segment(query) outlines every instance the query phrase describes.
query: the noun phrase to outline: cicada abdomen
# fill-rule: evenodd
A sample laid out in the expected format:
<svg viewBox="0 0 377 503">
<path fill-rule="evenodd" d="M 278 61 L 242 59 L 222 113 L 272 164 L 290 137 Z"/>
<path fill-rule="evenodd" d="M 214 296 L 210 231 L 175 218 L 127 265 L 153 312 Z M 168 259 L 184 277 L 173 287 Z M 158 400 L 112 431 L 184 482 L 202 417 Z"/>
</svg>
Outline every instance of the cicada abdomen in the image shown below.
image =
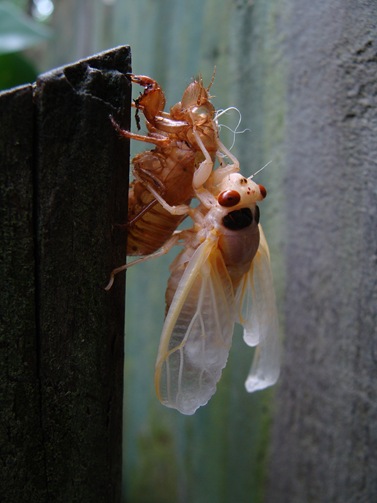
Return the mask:
<svg viewBox="0 0 377 503">
<path fill-rule="evenodd" d="M 138 179 L 133 181 L 130 186 L 128 208 L 128 230 L 127 255 L 135 255 L 139 256 L 151 254 L 162 246 L 187 215 L 173 214 L 163 208 L 149 189 L 152 187 L 171 207 L 184 204 L 188 205 L 193 197 L 192 178 L 192 168 L 195 164 L 195 153 L 183 143 L 178 149 L 170 144 L 169 148 L 170 154 L 175 150 L 174 155 L 165 155 L 164 146 L 157 151 L 146 151 L 136 155 L 133 160 L 134 172 L 137 172 Z M 175 190 L 168 189 L 174 186 Z"/>
</svg>

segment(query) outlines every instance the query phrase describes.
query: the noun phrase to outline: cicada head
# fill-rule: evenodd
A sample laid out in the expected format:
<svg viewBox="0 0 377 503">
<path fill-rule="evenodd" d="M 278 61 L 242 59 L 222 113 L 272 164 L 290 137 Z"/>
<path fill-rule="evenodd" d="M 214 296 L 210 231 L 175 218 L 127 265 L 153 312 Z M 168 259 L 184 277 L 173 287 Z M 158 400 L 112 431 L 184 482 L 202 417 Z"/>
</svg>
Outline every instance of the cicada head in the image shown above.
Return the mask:
<svg viewBox="0 0 377 503">
<path fill-rule="evenodd" d="M 198 79 L 188 85 L 183 94 L 181 101 L 172 106 L 170 110 L 170 116 L 175 120 L 185 120 L 189 122 L 194 122 L 196 125 L 213 119 L 215 114 L 215 109 L 210 101 L 210 97 L 206 89 L 203 85 L 202 80 Z"/>
<path fill-rule="evenodd" d="M 203 83 L 201 78 L 197 79 L 188 85 L 183 94 L 181 102 L 182 109 L 189 109 L 195 106 L 199 106 L 209 101 L 209 96 L 205 87 L 204 89 Z"/>
<path fill-rule="evenodd" d="M 263 185 L 257 184 L 250 179 L 245 177 L 238 173 L 232 173 L 225 177 L 219 185 L 219 194 L 217 198 L 219 205 L 223 207 L 230 208 L 247 207 L 254 204 L 259 201 L 263 200 L 266 196 L 267 192 Z"/>
<path fill-rule="evenodd" d="M 207 89 L 203 86 L 202 78 L 200 78 L 190 84 L 185 90 L 180 103 L 182 112 L 187 113 L 194 114 L 195 119 L 194 120 L 195 123 L 199 122 L 199 123 L 214 119 L 215 113 L 215 109 L 210 100 L 210 96 Z"/>
</svg>

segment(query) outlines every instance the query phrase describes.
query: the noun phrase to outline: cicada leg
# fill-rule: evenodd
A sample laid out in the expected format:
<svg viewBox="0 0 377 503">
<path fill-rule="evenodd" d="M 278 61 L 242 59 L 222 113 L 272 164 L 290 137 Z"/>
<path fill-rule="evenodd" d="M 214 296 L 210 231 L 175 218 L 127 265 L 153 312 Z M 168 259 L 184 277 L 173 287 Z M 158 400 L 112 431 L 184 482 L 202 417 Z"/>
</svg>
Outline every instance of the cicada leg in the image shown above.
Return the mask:
<svg viewBox="0 0 377 503">
<path fill-rule="evenodd" d="M 144 187 L 150 193 L 148 178 L 155 184 L 155 186 L 159 188 L 162 195 L 160 196 L 161 198 L 166 191 L 166 189 L 162 182 L 150 171 L 138 165 L 137 169 L 134 168 L 133 173 L 134 179 Z M 148 203 L 134 216 L 127 222 L 127 227 L 130 228 L 147 213 L 148 213 L 150 209 L 158 203 L 157 199 L 153 199 Z M 142 174 L 147 178 L 143 178 Z"/>
<path fill-rule="evenodd" d="M 130 74 L 128 76 L 132 82 L 144 87 L 144 92 L 135 101 L 135 106 L 142 111 L 148 121 L 154 124 L 155 117 L 159 115 L 164 109 L 166 101 L 164 94 L 158 83 L 153 79 L 147 76 Z"/>
<path fill-rule="evenodd" d="M 240 168 L 238 159 L 224 146 L 222 142 L 218 138 L 217 142 L 218 146 L 217 156 L 220 163 L 220 167 L 216 169 L 213 173 L 212 178 L 212 182 L 214 186 L 218 185 L 224 178 L 226 176 L 232 173 L 239 172 Z M 231 161 L 231 164 L 224 165 L 223 160 L 224 155 Z"/>
<path fill-rule="evenodd" d="M 153 188 L 151 184 L 142 179 L 137 173 L 134 173 L 135 180 L 136 180 L 143 184 L 146 189 L 150 192 L 166 211 L 173 215 L 183 215 L 189 213 L 190 206 L 185 204 L 173 206 L 168 204 L 158 192 Z"/>
<path fill-rule="evenodd" d="M 153 253 L 149 255 L 141 257 L 128 263 L 114 269 L 110 274 L 110 278 L 108 284 L 104 288 L 105 291 L 109 291 L 114 283 L 115 275 L 135 265 L 148 261 L 148 260 L 162 256 L 169 252 L 178 242 L 180 238 L 182 231 L 175 231 L 173 235 L 160 249 Z"/>
<path fill-rule="evenodd" d="M 124 225 L 128 228 L 132 228 L 135 224 L 144 214 L 149 212 L 149 211 L 153 206 L 157 204 L 158 201 L 155 199 L 153 200 L 145 206 L 144 206 L 142 210 L 129 221 Z"/>
<path fill-rule="evenodd" d="M 140 158 L 142 158 L 144 153 L 142 153 L 135 157 L 133 161 L 134 165 L 133 174 L 134 178 L 144 186 L 146 187 L 150 183 L 154 183 L 155 187 L 159 189 L 161 193 L 161 198 L 166 191 L 166 187 L 157 176 L 155 176 L 151 169 L 147 169 L 142 166 L 143 162 L 140 162 Z"/>
<path fill-rule="evenodd" d="M 167 137 L 145 136 L 122 129 L 110 114 L 110 119 L 114 127 L 121 136 L 128 139 L 133 139 L 135 140 L 153 144 L 157 146 L 163 146 L 171 140 Z"/>
<path fill-rule="evenodd" d="M 199 146 L 203 154 L 205 159 L 204 159 L 196 170 L 193 176 L 193 188 L 198 189 L 203 186 L 208 179 L 212 171 L 213 167 L 213 161 L 209 153 L 200 137 L 200 136 L 196 130 L 193 130 L 193 134 L 197 143 Z"/>
</svg>

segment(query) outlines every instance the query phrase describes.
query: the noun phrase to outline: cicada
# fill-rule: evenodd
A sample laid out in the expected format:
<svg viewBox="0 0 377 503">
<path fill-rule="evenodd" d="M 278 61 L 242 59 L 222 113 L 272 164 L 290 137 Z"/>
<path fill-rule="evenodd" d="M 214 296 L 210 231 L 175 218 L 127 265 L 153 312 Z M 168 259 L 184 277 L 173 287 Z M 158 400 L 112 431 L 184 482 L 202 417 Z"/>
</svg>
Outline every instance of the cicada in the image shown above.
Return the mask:
<svg viewBox="0 0 377 503">
<path fill-rule="evenodd" d="M 219 186 L 218 196 L 211 195 L 196 209 L 191 210 L 190 214 L 194 221 L 194 228 L 180 232 L 176 239 L 183 240 L 184 249 L 173 262 L 166 294 L 166 300 L 168 309 L 160 341 L 155 372 L 155 384 L 158 397 L 163 404 L 176 409 L 185 414 L 191 415 L 201 406 L 205 405 L 214 393 L 229 354 L 235 322 L 243 326 L 245 343 L 250 346 L 257 346 L 250 372 L 244 385 L 249 392 L 268 387 L 276 382 L 279 374 L 280 350 L 278 335 L 278 325 L 268 245 L 259 222 L 259 210 L 257 205 L 266 195 L 265 188 L 238 173 L 234 173 L 225 177 Z"/>
<path fill-rule="evenodd" d="M 213 173 L 210 185 L 213 192 L 206 190 L 196 194 L 200 201 L 199 207 L 189 209 L 189 213 L 194 222 L 193 228 L 174 232 L 173 236 L 157 251 L 119 268 L 123 270 L 133 265 L 164 254 L 177 244 L 183 244 L 183 249 L 170 266 L 171 272 L 166 291 L 167 312 L 160 341 L 155 372 L 155 385 L 158 398 L 165 405 L 188 415 L 192 414 L 201 406 L 205 405 L 215 392 L 230 350 L 235 322 L 243 326 L 245 344 L 256 347 L 253 362 L 245 384 L 247 392 L 252 392 L 273 385 L 278 378 L 280 365 L 280 347 L 278 333 L 278 321 L 268 245 L 259 221 L 259 208 L 257 204 L 266 197 L 266 189 L 238 173 L 225 174 L 219 183 Z"/>
<path fill-rule="evenodd" d="M 196 189 L 200 189 L 210 176 L 217 155 L 222 151 L 225 155 L 230 154 L 219 140 L 217 123 L 215 119 L 215 109 L 210 100 L 209 89 L 204 87 L 201 78 L 194 81 L 185 90 L 181 100 L 171 108 L 169 113 L 164 112 L 165 98 L 163 91 L 156 81 L 146 76 L 129 75 L 132 81 L 144 87 L 144 92 L 134 103 L 136 109 L 144 114 L 148 132 L 146 136 L 123 130 L 113 121 L 114 126 L 123 137 L 154 144 L 155 148 L 137 154 L 132 160 L 134 180 L 130 185 L 128 211 L 128 236 L 127 255 L 147 255 L 159 249 L 167 241 L 183 219 L 187 216 L 188 206 Z M 158 202 L 159 197 L 163 199 L 168 207 L 168 211 Z M 236 171 L 238 166 L 233 166 Z"/>
</svg>

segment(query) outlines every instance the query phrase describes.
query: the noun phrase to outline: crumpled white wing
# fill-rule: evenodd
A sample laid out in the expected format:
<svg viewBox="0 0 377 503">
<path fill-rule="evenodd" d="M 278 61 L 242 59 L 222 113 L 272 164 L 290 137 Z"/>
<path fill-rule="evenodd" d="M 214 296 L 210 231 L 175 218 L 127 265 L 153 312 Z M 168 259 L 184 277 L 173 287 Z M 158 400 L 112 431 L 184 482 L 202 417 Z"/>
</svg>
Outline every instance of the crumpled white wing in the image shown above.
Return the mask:
<svg viewBox="0 0 377 503">
<path fill-rule="evenodd" d="M 237 322 L 243 326 L 244 330 L 244 339 L 246 344 L 250 346 L 256 346 L 259 342 L 263 328 L 261 325 L 264 321 L 261 315 L 265 308 L 265 297 L 271 292 L 264 292 L 258 275 L 254 275 L 254 266 L 255 262 L 262 251 L 266 260 L 269 262 L 269 250 L 261 225 L 258 225 L 260 240 L 259 246 L 256 255 L 251 263 L 248 273 L 245 274 L 237 289 L 235 296 L 235 301 L 237 316 Z"/>
<path fill-rule="evenodd" d="M 235 297 L 235 303 L 237 316 L 236 321 L 244 327 L 243 337 L 245 342 L 248 346 L 255 346 L 259 343 L 260 337 L 260 320 L 258 316 L 258 309 L 260 309 L 258 297 L 254 294 L 254 277 L 253 275 L 254 267 L 253 262 L 247 274 L 246 273 L 237 289 Z"/>
<path fill-rule="evenodd" d="M 178 409 L 183 414 L 192 414 L 201 406 L 205 405 L 214 393 L 227 359 L 232 340 L 234 324 L 234 296 L 231 282 L 221 254 L 217 247 L 217 243 L 207 239 L 194 253 L 179 283 L 164 324 L 156 363 L 155 382 L 157 394 L 161 402 L 166 406 Z"/>
<path fill-rule="evenodd" d="M 262 389 L 275 384 L 279 376 L 280 368 L 281 351 L 279 333 L 278 319 L 268 245 L 262 229 L 260 226 L 260 244 L 250 270 L 247 276 L 249 293 L 251 297 L 251 308 L 250 317 L 245 326 L 244 339 L 248 345 L 258 344 L 249 374 L 245 383 L 246 391 L 251 392 Z"/>
</svg>

